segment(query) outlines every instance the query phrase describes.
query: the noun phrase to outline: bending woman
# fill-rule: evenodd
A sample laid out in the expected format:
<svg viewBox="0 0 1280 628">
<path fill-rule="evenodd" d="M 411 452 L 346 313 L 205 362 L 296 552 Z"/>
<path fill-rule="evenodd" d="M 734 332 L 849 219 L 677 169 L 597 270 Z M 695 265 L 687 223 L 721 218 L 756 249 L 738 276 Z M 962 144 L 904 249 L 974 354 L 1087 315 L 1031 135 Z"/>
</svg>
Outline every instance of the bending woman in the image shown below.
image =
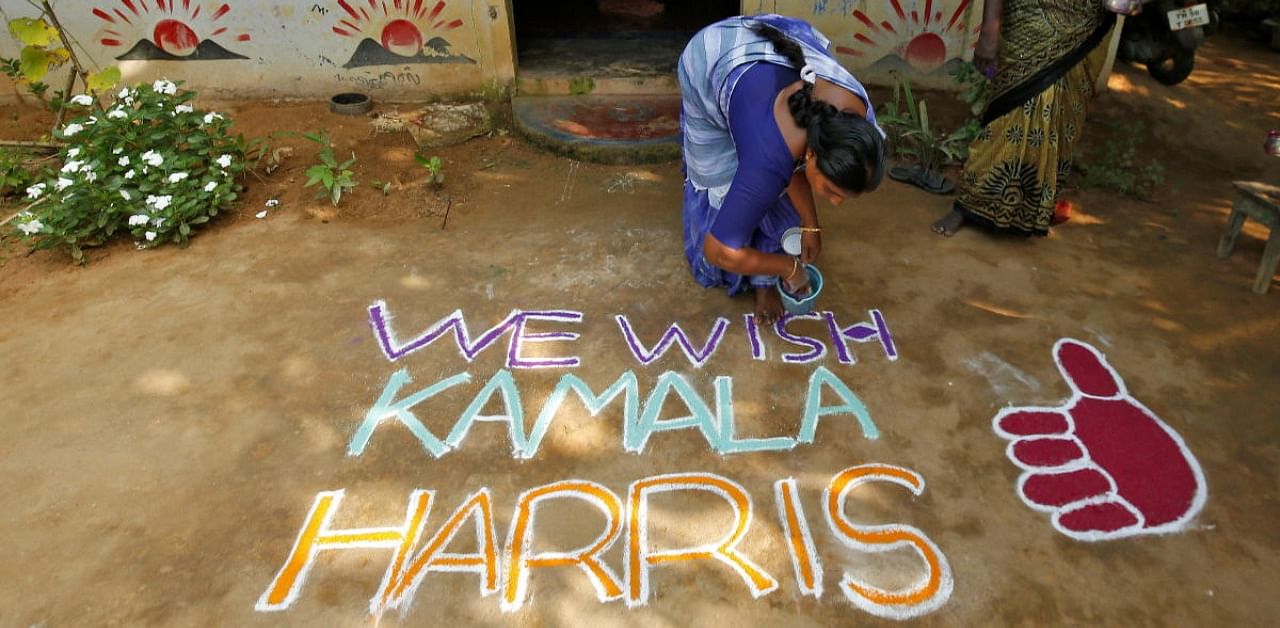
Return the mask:
<svg viewBox="0 0 1280 628">
<path fill-rule="evenodd" d="M 1071 167 L 1072 151 L 1083 129 L 1088 102 L 1105 61 L 1106 46 L 1101 45 L 1116 20 L 1100 0 L 986 0 L 982 28 L 975 52 L 975 65 L 993 79 L 988 89 L 993 96 L 984 115 L 982 132 L 971 144 L 953 211 L 934 224 L 934 232 L 951 237 L 965 222 L 1023 235 L 1047 235 L 1061 184 Z"/>
<path fill-rule="evenodd" d="M 705 287 L 727 287 L 731 296 L 752 287 L 755 291 L 755 312 L 760 323 L 772 323 L 782 315 L 781 300 L 773 287 L 780 279 L 792 293 L 805 293 L 809 279 L 802 265 L 816 261 L 821 251 L 821 233 L 813 195 L 818 194 L 834 205 L 876 188 L 883 178 L 883 132 L 876 126 L 873 109 L 863 86 L 829 54 L 827 39 L 802 20 L 773 15 L 730 18 L 707 27 L 693 38 L 682 54 L 678 71 L 682 94 L 683 155 L 685 175 L 683 210 L 685 253 L 695 280 Z M 802 254 L 797 258 L 782 253 L 781 237 L 788 228 L 802 227 Z"/>
</svg>

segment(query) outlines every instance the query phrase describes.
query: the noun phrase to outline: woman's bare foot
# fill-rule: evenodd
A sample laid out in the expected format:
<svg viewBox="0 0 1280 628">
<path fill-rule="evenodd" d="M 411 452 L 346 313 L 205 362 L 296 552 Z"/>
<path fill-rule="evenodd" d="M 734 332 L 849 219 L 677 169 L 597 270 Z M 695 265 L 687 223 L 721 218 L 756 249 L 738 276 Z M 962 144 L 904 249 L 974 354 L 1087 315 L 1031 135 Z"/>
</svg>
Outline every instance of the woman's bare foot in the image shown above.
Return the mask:
<svg viewBox="0 0 1280 628">
<path fill-rule="evenodd" d="M 958 211 L 953 210 L 932 225 L 932 230 L 936 233 L 945 237 L 950 237 L 960 230 L 964 222 L 964 215 Z"/>
<path fill-rule="evenodd" d="M 755 291 L 755 315 L 757 323 L 761 325 L 771 325 L 781 318 L 783 311 L 783 306 L 779 295 L 776 290 L 768 287 L 756 286 Z"/>
</svg>

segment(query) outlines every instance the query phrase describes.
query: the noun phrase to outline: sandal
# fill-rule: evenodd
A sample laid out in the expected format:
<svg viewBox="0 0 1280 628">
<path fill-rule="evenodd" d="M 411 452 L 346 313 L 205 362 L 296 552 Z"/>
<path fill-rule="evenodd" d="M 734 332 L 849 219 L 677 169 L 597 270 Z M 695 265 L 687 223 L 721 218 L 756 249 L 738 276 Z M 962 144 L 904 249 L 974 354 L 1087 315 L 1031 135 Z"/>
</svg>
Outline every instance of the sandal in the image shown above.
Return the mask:
<svg viewBox="0 0 1280 628">
<path fill-rule="evenodd" d="M 933 194 L 946 195 L 954 191 L 954 183 L 937 171 L 926 171 L 918 164 L 907 166 L 894 166 L 889 169 L 888 174 L 891 179 L 913 185 Z"/>
</svg>

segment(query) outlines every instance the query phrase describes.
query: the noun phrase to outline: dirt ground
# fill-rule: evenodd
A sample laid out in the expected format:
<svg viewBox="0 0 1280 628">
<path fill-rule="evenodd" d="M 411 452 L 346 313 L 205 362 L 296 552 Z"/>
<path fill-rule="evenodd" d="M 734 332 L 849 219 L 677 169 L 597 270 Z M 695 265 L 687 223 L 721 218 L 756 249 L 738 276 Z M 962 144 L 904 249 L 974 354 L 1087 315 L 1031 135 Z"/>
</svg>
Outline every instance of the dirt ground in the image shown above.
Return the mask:
<svg viewBox="0 0 1280 628">
<path fill-rule="evenodd" d="M 263 184 L 253 180 L 243 204 L 196 237 L 189 248 L 134 251 L 127 242 L 94 251 L 87 267 L 6 242 L 0 272 L 0 428 L 0 625 L 499 625 L 872 625 L 886 621 L 845 600 L 842 573 L 890 590 L 908 588 L 928 572 L 910 548 L 878 553 L 846 547 L 825 517 L 823 492 L 833 475 L 856 465 L 881 463 L 913 470 L 927 482 L 918 498 L 902 486 L 875 483 L 852 491 L 843 512 L 856 525 L 909 524 L 937 544 L 955 580 L 950 599 L 916 621 L 924 625 L 1272 625 L 1280 609 L 1272 584 L 1280 571 L 1280 422 L 1280 285 L 1263 297 L 1250 291 L 1267 233 L 1251 224 L 1228 260 L 1215 257 L 1237 178 L 1280 182 L 1280 161 L 1261 152 L 1266 129 L 1280 127 L 1280 56 L 1223 37 L 1209 44 L 1187 84 L 1164 89 L 1135 68 L 1119 68 L 1085 133 L 1094 149 L 1105 146 L 1108 123 L 1145 120 L 1150 130 L 1139 152 L 1164 164 L 1168 180 L 1149 201 L 1096 191 L 1073 191 L 1077 215 L 1044 240 L 1001 238 L 970 230 L 944 241 L 927 230 L 951 201 L 893 183 L 838 210 L 823 206 L 825 291 L 820 305 L 848 326 L 882 310 L 902 357 L 892 362 L 877 343 L 851 345 L 857 364 L 840 364 L 834 345 L 814 364 L 786 364 L 780 354 L 798 350 L 766 332 L 767 360 L 753 360 L 742 321 L 751 301 L 698 288 L 680 253 L 680 166 L 601 167 L 543 155 L 511 137 L 497 136 L 442 150 L 447 178 L 442 194 L 413 187 L 383 196 L 368 183 L 420 178 L 407 135 L 372 135 L 366 120 L 332 116 L 322 106 L 245 104 L 228 109 L 245 134 L 330 129 L 342 153 L 355 150 L 360 188 L 335 212 L 300 187 L 315 150 L 294 139 L 296 154 Z M 291 607 L 269 614 L 254 609 L 286 562 L 320 492 L 346 490 L 331 529 L 399 527 L 413 489 L 434 490 L 428 536 L 475 490 L 490 489 L 497 545 L 506 545 L 520 492 L 567 478 L 595 481 L 625 500 L 629 484 L 657 474 L 711 472 L 740 484 L 753 499 L 752 525 L 737 548 L 779 582 L 778 590 L 755 600 L 741 577 L 719 561 L 661 562 L 650 568 L 648 604 L 601 603 L 582 569 L 536 568 L 525 607 L 507 616 L 474 573 L 428 573 L 404 614 L 369 615 L 392 549 L 321 551 Z M 711 405 L 716 377 L 731 376 L 738 437 L 795 436 L 810 376 L 822 366 L 863 400 L 880 434 L 872 440 L 849 414 L 824 417 L 813 441 L 786 452 L 717 454 L 695 429 L 654 433 L 642 455 L 625 452 L 621 400 L 592 418 L 577 401 L 567 401 L 532 460 L 515 461 L 504 425 L 477 424 L 456 449 L 437 459 L 396 419 L 379 424 L 361 456 L 346 455 L 358 429 L 394 374 L 403 368 L 414 380 L 395 399 L 465 371 L 473 378 L 413 409 L 429 431 L 443 439 L 486 382 L 505 368 L 507 337 L 468 363 L 446 338 L 390 363 L 371 330 L 367 308 L 384 300 L 402 344 L 459 308 L 474 334 L 499 323 L 512 309 L 580 311 L 580 324 L 534 322 L 530 332 L 573 331 L 579 340 L 524 346 L 524 356 L 579 356 L 581 367 L 512 371 L 530 424 L 562 375 L 575 373 L 597 393 L 632 371 L 643 401 L 665 372 L 680 374 Z M 1180 532 L 1083 543 L 1059 532 L 1016 493 L 1018 473 L 991 421 L 1005 405 L 1056 405 L 1071 394 L 1053 363 L 1053 343 L 1068 336 L 1101 349 L 1134 395 L 1180 435 L 1204 472 L 1209 495 L 1201 513 Z M 722 539 L 732 522 L 730 507 L 716 495 L 683 492 L 651 496 L 646 538 L 661 551 Z M 822 599 L 802 595 L 775 504 L 774 482 L 793 477 L 825 573 Z M 643 366 L 628 349 L 615 316 L 623 314 L 648 346 L 674 321 L 704 340 L 719 316 L 730 321 L 725 343 L 700 369 L 676 351 Z M 541 552 L 585 547 L 602 533 L 605 517 L 587 503 L 559 499 L 537 512 L 534 547 Z M 41 116 L 24 110 L 0 120 L 0 137 L 26 137 Z M 629 529 L 601 557 L 623 579 Z M 447 551 L 477 551 L 468 522 Z M 792 330 L 821 340 L 826 324 L 800 320 Z M 670 398 L 660 418 L 678 418 L 684 406 Z M 255 218 L 270 198 L 281 204 Z"/>
</svg>

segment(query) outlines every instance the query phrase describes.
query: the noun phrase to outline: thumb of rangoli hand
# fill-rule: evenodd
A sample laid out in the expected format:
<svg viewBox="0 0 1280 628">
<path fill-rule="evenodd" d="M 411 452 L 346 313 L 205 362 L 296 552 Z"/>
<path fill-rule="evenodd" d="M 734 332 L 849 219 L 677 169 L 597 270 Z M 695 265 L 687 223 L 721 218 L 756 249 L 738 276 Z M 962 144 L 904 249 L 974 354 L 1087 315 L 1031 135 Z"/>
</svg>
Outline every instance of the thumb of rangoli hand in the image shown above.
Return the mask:
<svg viewBox="0 0 1280 628">
<path fill-rule="evenodd" d="M 997 414 L 993 422 L 996 433 L 1011 441 L 1006 455 L 1024 471 L 1018 481 L 1018 493 L 1031 508 L 1052 513 L 1053 525 L 1062 533 L 1081 540 L 1102 540 L 1134 535 L 1165 533 L 1180 530 L 1200 511 L 1208 494 L 1200 466 L 1179 435 L 1158 417 L 1130 395 L 1123 381 L 1097 349 L 1079 340 L 1062 339 L 1055 346 L 1055 361 L 1074 394 L 1059 407 L 1009 407 Z"/>
</svg>

